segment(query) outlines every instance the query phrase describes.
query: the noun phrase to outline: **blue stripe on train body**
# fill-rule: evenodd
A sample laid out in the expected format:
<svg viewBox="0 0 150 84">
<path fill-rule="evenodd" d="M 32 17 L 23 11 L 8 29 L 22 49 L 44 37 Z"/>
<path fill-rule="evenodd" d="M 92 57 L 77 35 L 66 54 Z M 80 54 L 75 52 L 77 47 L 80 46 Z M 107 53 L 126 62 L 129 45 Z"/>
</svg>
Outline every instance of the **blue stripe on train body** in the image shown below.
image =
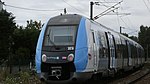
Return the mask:
<svg viewBox="0 0 150 84">
<path fill-rule="evenodd" d="M 82 18 L 80 22 L 77 34 L 76 45 L 75 54 L 75 58 L 74 62 L 76 70 L 76 72 L 81 72 L 85 70 L 87 65 L 88 59 L 88 49 L 87 34 L 85 24 L 85 20 L 87 19 L 83 18 Z"/>
<path fill-rule="evenodd" d="M 36 50 L 36 55 L 35 59 L 36 63 L 36 69 L 37 73 L 41 73 L 41 57 L 42 47 L 44 36 L 45 30 L 46 32 L 46 27 L 48 23 L 48 20 L 47 22 L 42 28 L 41 33 L 40 31 L 40 36 L 39 36 L 37 45 Z"/>
</svg>

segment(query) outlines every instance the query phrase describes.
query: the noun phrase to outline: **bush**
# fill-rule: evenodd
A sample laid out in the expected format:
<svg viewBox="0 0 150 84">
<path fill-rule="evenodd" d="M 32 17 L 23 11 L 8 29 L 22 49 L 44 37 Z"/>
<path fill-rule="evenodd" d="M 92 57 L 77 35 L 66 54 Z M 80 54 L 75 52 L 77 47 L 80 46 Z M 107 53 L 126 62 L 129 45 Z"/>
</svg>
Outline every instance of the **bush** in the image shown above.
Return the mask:
<svg viewBox="0 0 150 84">
<path fill-rule="evenodd" d="M 35 76 L 30 74 L 30 72 L 20 72 L 16 74 L 10 74 L 6 77 L 5 81 L 2 82 L 5 84 L 41 84 L 40 80 Z"/>
<path fill-rule="evenodd" d="M 9 75 L 9 71 L 6 67 L 2 67 L 0 71 L 0 81 L 5 81 L 6 77 Z"/>
</svg>

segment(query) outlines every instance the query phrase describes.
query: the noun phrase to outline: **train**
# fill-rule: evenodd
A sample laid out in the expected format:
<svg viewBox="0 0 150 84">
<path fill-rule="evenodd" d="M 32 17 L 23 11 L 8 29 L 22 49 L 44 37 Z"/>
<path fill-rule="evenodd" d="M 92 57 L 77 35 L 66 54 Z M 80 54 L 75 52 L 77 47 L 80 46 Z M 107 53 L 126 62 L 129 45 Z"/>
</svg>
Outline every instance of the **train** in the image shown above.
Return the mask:
<svg viewBox="0 0 150 84">
<path fill-rule="evenodd" d="M 99 76 L 105 77 L 106 76 L 113 76 L 117 73 L 132 70 L 137 68 L 143 66 L 143 65 L 145 61 L 144 50 L 142 46 L 136 42 L 125 36 L 97 22 L 80 15 L 76 14 L 66 14 L 64 15 L 60 15 L 50 18 L 44 25 L 40 33 L 37 44 L 36 51 L 35 61 L 37 74 L 41 80 L 48 81 L 65 81 L 80 80 L 84 80 Z"/>
</svg>

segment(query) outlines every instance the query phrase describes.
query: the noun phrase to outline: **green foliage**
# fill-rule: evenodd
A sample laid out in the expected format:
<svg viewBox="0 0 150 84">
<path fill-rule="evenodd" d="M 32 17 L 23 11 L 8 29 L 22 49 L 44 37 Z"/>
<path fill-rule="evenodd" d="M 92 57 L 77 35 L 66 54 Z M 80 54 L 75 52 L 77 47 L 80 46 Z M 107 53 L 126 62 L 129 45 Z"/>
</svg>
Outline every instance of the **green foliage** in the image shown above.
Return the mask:
<svg viewBox="0 0 150 84">
<path fill-rule="evenodd" d="M 144 48 L 146 55 L 149 55 L 150 58 L 150 49 L 149 51 L 150 47 L 150 27 L 146 26 L 142 26 L 144 25 L 140 26 L 140 31 L 138 35 L 139 37 L 139 42 Z"/>
<path fill-rule="evenodd" d="M 122 34 L 127 37 L 128 37 L 128 34 L 124 33 L 120 33 Z"/>
<path fill-rule="evenodd" d="M 7 50 L 11 47 L 13 40 L 12 36 L 13 36 L 14 29 L 16 29 L 16 24 L 14 20 L 15 17 L 12 15 L 13 14 L 6 11 L 7 10 L 2 10 L 0 13 L 0 62 L 1 64 L 1 60 L 6 60 L 7 59 L 9 54 L 9 50 Z"/>
<path fill-rule="evenodd" d="M 137 42 L 138 42 L 138 37 L 134 36 L 130 36 L 126 33 L 122 33 L 123 35 Z"/>
<path fill-rule="evenodd" d="M 5 81 L 6 78 L 9 74 L 9 72 L 7 68 L 5 67 L 3 67 L 0 71 L 0 81 Z"/>
<path fill-rule="evenodd" d="M 16 26 L 16 23 L 14 21 L 15 18 L 12 13 L 8 13 L 6 10 L 2 10 L 2 12 L 0 12 L 0 63 L 4 62 L 5 61 L 9 59 L 7 58 L 11 58 L 11 61 L 7 61 L 12 63 L 10 64 L 18 64 L 18 57 L 20 61 L 21 59 L 21 64 L 25 64 L 27 61 L 24 60 L 28 60 L 28 65 L 29 63 L 29 61 L 34 59 L 36 46 L 39 33 L 42 25 L 40 20 L 39 22 L 31 20 L 27 21 L 27 25 L 26 27 L 20 26 Z M 10 56 L 12 57 L 9 57 Z"/>
<path fill-rule="evenodd" d="M 147 44 L 150 44 L 150 27 L 145 26 L 145 28 L 142 24 L 142 26 L 140 26 L 139 39 L 139 40 L 142 46 L 143 45 L 145 48 Z"/>
<path fill-rule="evenodd" d="M 138 37 L 134 36 L 129 36 L 129 38 L 137 42 L 139 42 L 138 39 Z"/>
<path fill-rule="evenodd" d="M 41 22 L 39 21 L 40 22 L 29 20 L 31 21 L 27 21 L 27 26 L 25 27 L 20 26 L 19 28 L 15 29 L 14 34 L 14 38 L 13 36 L 14 40 L 14 45 L 13 47 L 15 55 L 14 59 L 17 60 L 18 56 L 20 61 L 21 59 L 21 64 L 27 64 L 27 61 L 29 64 L 29 61 L 33 60 L 35 55 L 35 51 L 38 38 L 40 30 L 39 30 L 41 27 Z M 16 62 L 15 64 L 17 64 Z"/>
<path fill-rule="evenodd" d="M 16 74 L 11 74 L 7 76 L 3 83 L 6 84 L 41 84 L 40 80 L 35 76 L 30 74 L 29 72 L 20 72 Z"/>
<path fill-rule="evenodd" d="M 27 65 L 28 64 L 29 66 L 29 62 L 32 60 L 29 60 L 30 56 L 30 50 L 27 48 L 19 47 L 21 48 L 16 49 L 15 54 L 15 56 L 13 56 L 13 62 L 10 62 L 14 64 L 12 65 L 20 65 L 18 64 L 23 65 Z"/>
</svg>

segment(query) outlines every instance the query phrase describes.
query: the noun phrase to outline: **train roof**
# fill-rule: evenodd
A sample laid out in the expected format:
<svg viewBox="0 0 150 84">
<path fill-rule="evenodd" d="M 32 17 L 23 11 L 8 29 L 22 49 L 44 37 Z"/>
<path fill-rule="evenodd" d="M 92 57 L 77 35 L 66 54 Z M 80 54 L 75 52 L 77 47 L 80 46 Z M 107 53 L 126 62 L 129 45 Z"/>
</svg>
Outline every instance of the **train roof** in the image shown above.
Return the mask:
<svg viewBox="0 0 150 84">
<path fill-rule="evenodd" d="M 98 22 L 91 20 L 90 19 L 85 17 L 81 15 L 75 14 L 67 14 L 65 15 L 59 15 L 54 17 L 49 20 L 48 25 L 53 25 L 51 26 L 60 25 L 78 25 L 80 22 L 81 18 L 84 18 L 90 20 L 90 22 L 91 22 L 100 26 L 108 30 L 118 34 L 122 37 L 129 40 L 129 41 L 134 43 L 135 44 L 139 44 L 133 40 L 132 40 L 129 38 L 123 35 L 118 32 L 113 30 L 113 29 L 107 27 Z M 142 46 L 140 45 L 139 45 L 140 47 Z"/>
<path fill-rule="evenodd" d="M 92 23 L 96 24 L 108 30 L 113 32 L 114 33 L 118 34 L 122 37 L 128 40 L 139 47 L 143 48 L 142 47 L 140 44 L 133 40 L 127 37 L 122 34 L 121 34 L 118 32 L 112 29 L 105 26 L 100 23 L 89 19 Z M 88 18 L 87 17 L 87 19 L 88 19 Z"/>
<path fill-rule="evenodd" d="M 54 17 L 49 20 L 48 25 L 75 25 L 79 24 L 82 17 L 81 15 L 73 14 L 68 14 L 64 15 L 61 15 Z"/>
</svg>

